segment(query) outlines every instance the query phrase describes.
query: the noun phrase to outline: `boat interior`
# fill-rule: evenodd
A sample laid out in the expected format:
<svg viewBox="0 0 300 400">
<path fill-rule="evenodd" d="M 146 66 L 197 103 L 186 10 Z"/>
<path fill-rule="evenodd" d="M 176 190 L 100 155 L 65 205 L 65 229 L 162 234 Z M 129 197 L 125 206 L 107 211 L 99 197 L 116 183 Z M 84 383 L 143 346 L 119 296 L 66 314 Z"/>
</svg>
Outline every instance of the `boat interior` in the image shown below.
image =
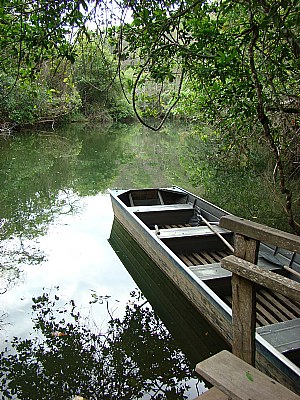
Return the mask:
<svg viewBox="0 0 300 400">
<path fill-rule="evenodd" d="M 222 268 L 220 263 L 223 258 L 232 253 L 232 248 L 225 243 L 227 242 L 233 247 L 234 239 L 234 234 L 218 226 L 218 221 L 226 212 L 199 198 L 188 193 L 170 189 L 145 189 L 126 191 L 118 197 L 145 224 L 157 235 L 160 239 L 197 277 L 203 281 L 227 304 L 231 307 L 231 272 Z M 292 301 L 281 295 L 269 291 L 257 286 L 256 303 L 256 321 L 257 331 L 278 350 L 300 366 L 300 302 Z M 261 244 L 257 263 L 260 267 L 299 281 L 299 278 L 284 269 L 282 265 L 288 265 L 300 273 L 300 255 L 263 244 Z M 225 240 L 220 240 L 220 234 Z"/>
</svg>

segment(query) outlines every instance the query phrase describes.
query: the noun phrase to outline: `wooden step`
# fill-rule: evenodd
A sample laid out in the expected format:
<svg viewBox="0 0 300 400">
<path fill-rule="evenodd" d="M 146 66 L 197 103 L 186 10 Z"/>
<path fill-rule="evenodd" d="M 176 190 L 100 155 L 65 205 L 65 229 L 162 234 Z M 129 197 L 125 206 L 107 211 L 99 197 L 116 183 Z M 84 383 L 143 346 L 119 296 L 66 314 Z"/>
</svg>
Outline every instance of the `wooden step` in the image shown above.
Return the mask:
<svg viewBox="0 0 300 400">
<path fill-rule="evenodd" d="M 215 387 L 212 387 L 212 388 L 198 396 L 194 399 L 192 400 L 229 400 L 228 396 Z"/>
<path fill-rule="evenodd" d="M 299 396 L 285 387 L 256 369 L 242 360 L 227 351 L 221 351 L 221 352 L 197 364 L 196 368 L 196 372 L 201 376 L 207 380 L 230 398 L 238 400 L 280 400 L 284 399 L 295 400 L 300 400 Z"/>
</svg>

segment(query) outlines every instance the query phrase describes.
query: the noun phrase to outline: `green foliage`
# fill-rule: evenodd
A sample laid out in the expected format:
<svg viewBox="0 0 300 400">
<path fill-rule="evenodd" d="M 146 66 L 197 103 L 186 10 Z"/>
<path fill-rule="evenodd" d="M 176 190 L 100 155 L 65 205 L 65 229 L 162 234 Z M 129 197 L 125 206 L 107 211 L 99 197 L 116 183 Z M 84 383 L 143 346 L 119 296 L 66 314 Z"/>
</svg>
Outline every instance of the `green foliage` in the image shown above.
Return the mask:
<svg viewBox="0 0 300 400">
<path fill-rule="evenodd" d="M 285 1 L 272 6 L 267 2 L 257 2 L 252 5 L 248 2 L 191 2 L 179 5 L 175 2 L 151 1 L 146 8 L 144 2 L 135 2 L 130 5 L 133 15 L 133 23 L 124 27 L 123 33 L 128 44 L 126 49 L 140 57 L 141 61 L 137 67 L 150 74 L 155 82 L 167 82 L 176 70 L 175 66 L 182 68 L 189 80 L 183 93 L 184 98 L 182 114 L 188 111 L 208 122 L 221 125 L 223 133 L 231 136 L 231 141 L 243 139 L 258 131 L 257 108 L 257 95 L 252 71 L 249 64 L 249 48 L 252 38 L 252 22 L 248 19 L 251 12 L 259 30 L 259 38 L 256 44 L 255 55 L 256 69 L 263 92 L 263 100 L 270 112 L 270 117 L 273 121 L 272 110 L 282 111 L 287 101 L 291 101 L 294 96 L 298 96 L 299 68 L 297 45 L 299 2 L 295 1 L 290 7 Z M 274 129 L 273 136 L 284 135 L 282 131 Z M 194 109 L 189 108 L 194 102 Z"/>
<path fill-rule="evenodd" d="M 122 99 L 121 90 L 115 79 L 117 66 L 102 42 L 102 33 L 95 34 L 87 31 L 85 25 L 87 21 L 91 19 L 91 11 L 96 4 L 92 1 L 40 1 L 26 2 L 22 0 L 0 2 L 0 75 L 1 79 L 0 90 L 0 132 L 5 133 L 5 126 L 8 133 L 14 126 L 60 120 L 67 118 L 78 112 L 82 105 L 85 112 L 96 119 L 110 121 L 115 119 L 126 118 L 130 116 L 130 110 Z M 71 74 L 70 63 L 74 63 L 76 58 L 77 63 L 73 70 L 74 80 Z"/>
<path fill-rule="evenodd" d="M 146 6 L 143 1 L 129 3 L 133 17 L 133 24 L 127 24 L 123 30 L 123 34 L 130 51 L 140 58 L 136 66 L 138 71 L 134 88 L 134 98 L 139 95 L 139 85 L 148 74 L 155 82 L 162 84 L 170 80 L 170 76 L 184 74 L 186 78 L 178 80 L 177 85 L 183 96 L 181 108 L 176 111 L 177 115 L 186 115 L 213 126 L 217 133 L 218 153 L 223 150 L 235 152 L 240 164 L 248 158 L 249 146 L 255 140 L 268 144 L 277 167 L 278 185 L 286 201 L 286 212 L 291 226 L 295 232 L 300 232 L 300 224 L 295 221 L 291 204 L 291 184 L 288 179 L 290 170 L 299 175 L 299 159 L 294 150 L 295 143 L 299 147 L 299 117 L 300 112 L 299 73 L 300 48 L 299 35 L 299 20 L 300 2 L 296 0 L 291 3 L 285 1 L 273 2 L 268 0 L 251 2 L 247 1 L 197 2 L 188 1 L 183 3 L 163 1 L 150 1 Z M 162 91 L 158 91 L 156 98 L 160 100 Z M 175 95 L 174 104 L 179 99 Z M 139 113 L 138 107 L 134 109 Z M 160 117 L 159 111 L 156 116 Z"/>
<path fill-rule="evenodd" d="M 8 73 L 13 70 L 16 74 L 16 80 L 23 75 L 32 75 L 39 69 L 41 61 L 51 58 L 55 55 L 74 61 L 75 56 L 73 47 L 68 38 L 72 36 L 72 31 L 75 27 L 82 28 L 85 18 L 84 13 L 87 9 L 87 4 L 85 0 L 77 1 L 38 1 L 6 0 L 1 2 L 0 11 L 0 47 L 1 51 L 0 62 L 1 71 Z"/>
<path fill-rule="evenodd" d="M 83 315 L 72 300 L 65 302 L 60 296 L 57 288 L 32 299 L 33 322 L 35 333 L 28 339 L 14 338 L 12 342 L 12 352 L 8 349 L 1 352 L 0 365 L 1 375 L 2 399 L 16 396 L 20 399 L 49 399 L 47 398 L 66 399 L 79 395 L 85 398 L 120 398 L 124 399 L 141 398 L 147 394 L 153 394 L 156 399 L 170 398 L 185 399 L 184 392 L 188 387 L 186 382 L 191 376 L 193 370 L 165 327 L 149 307 L 139 292 L 132 292 L 123 319 L 111 317 L 106 331 L 100 330 L 90 318 Z M 109 311 L 108 298 L 105 303 Z"/>
<path fill-rule="evenodd" d="M 68 75 L 62 73 L 60 84 L 57 71 L 55 79 L 51 78 L 53 71 L 45 62 L 40 72 L 34 79 L 23 79 L 13 83 L 13 77 L 3 74 L 1 76 L 2 80 L 1 84 L 4 92 L 7 88 L 12 87 L 9 96 L 0 97 L 0 109 L 2 112 L 2 117 L 0 122 L 9 122 L 14 125 L 21 126 L 25 124 L 32 124 L 43 123 L 46 119 L 50 122 L 64 119 L 76 111 L 81 106 L 81 100 L 77 91 Z"/>
<path fill-rule="evenodd" d="M 118 71 L 118 65 L 116 60 L 114 59 L 108 46 L 100 33 L 93 32 L 89 32 L 87 36 L 81 36 L 76 46 L 77 57 L 72 69 L 73 78 L 82 100 L 82 109 L 84 114 L 93 120 L 107 121 L 124 119 L 132 116 L 131 110 L 128 104 L 123 100 L 123 96 L 120 84 L 116 78 Z"/>
</svg>

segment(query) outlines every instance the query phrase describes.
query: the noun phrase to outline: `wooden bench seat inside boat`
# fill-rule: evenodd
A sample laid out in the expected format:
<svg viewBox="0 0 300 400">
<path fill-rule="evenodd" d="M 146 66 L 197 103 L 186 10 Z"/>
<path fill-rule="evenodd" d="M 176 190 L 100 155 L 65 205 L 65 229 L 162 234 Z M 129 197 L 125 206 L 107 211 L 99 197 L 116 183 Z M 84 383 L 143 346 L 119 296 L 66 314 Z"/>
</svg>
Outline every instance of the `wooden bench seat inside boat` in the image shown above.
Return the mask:
<svg viewBox="0 0 300 400">
<path fill-rule="evenodd" d="M 182 238 L 184 237 L 199 236 L 203 237 L 204 236 L 208 236 L 215 235 L 215 233 L 207 226 L 192 226 L 188 227 L 179 227 L 164 229 L 160 229 L 157 233 L 158 236 L 162 239 Z M 233 234 L 227 230 L 214 225 L 214 229 L 219 233 L 223 235 L 227 235 L 231 236 Z"/>
<path fill-rule="evenodd" d="M 163 205 L 157 204 L 159 205 L 149 205 L 133 206 L 129 209 L 135 213 L 145 213 L 158 212 L 167 211 L 165 212 L 184 210 L 193 210 L 193 205 L 191 204 L 177 204 Z"/>
<path fill-rule="evenodd" d="M 130 207 L 130 211 L 134 212 L 146 225 L 151 226 L 158 225 L 175 224 L 188 224 L 194 215 L 194 209 L 192 204 L 188 203 L 184 204 L 176 204 L 162 205 L 140 206 L 136 206 Z"/>
<path fill-rule="evenodd" d="M 202 265 L 198 265 L 190 267 L 190 270 L 200 279 L 204 281 L 214 279 L 218 279 L 227 277 L 231 277 L 231 272 L 221 267 L 221 263 L 215 263 L 211 264 L 208 264 L 204 266 Z"/>
<path fill-rule="evenodd" d="M 189 253 L 193 252 L 210 251 L 212 250 L 219 251 L 226 249 L 226 245 L 221 240 L 210 228 L 205 225 L 203 226 L 180 227 L 176 227 L 168 229 L 161 229 L 157 232 L 157 236 L 173 251 L 176 253 Z M 233 233 L 214 225 L 214 229 L 224 237 L 228 242 L 232 242 L 233 238 Z"/>
</svg>

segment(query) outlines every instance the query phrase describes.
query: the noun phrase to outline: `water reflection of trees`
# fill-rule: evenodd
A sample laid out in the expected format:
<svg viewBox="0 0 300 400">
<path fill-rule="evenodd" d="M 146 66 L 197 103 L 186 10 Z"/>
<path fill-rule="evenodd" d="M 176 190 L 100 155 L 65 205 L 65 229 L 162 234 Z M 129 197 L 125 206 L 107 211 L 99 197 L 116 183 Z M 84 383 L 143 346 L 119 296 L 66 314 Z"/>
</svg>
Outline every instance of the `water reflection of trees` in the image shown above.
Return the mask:
<svg viewBox="0 0 300 400">
<path fill-rule="evenodd" d="M 74 130 L 70 138 L 49 132 L 37 133 L 16 138 L 3 142 L 0 152 L 0 184 L 2 188 L 0 203 L 0 294 L 20 280 L 20 265 L 37 265 L 45 260 L 45 255 L 39 247 L 39 237 L 46 234 L 50 224 L 63 214 L 75 214 L 81 210 L 80 196 L 97 193 L 107 188 L 117 172 L 117 156 L 111 157 L 114 148 L 117 153 L 121 153 L 122 147 L 117 135 L 110 135 L 106 132 L 96 132 L 87 139 L 86 132 Z"/>
<path fill-rule="evenodd" d="M 132 293 L 123 318 L 111 318 L 105 330 L 98 330 L 91 317 L 84 317 L 73 301 L 64 302 L 60 299 L 58 291 L 49 291 L 32 300 L 33 320 L 35 333 L 25 339 L 14 338 L 11 344 L 12 348 L 4 350 L 1 354 L 0 370 L 1 374 L 2 398 L 11 398 L 16 395 L 18 399 L 67 399 L 79 395 L 88 399 L 138 399 L 148 394 L 148 399 L 183 399 L 187 387 L 187 381 L 193 374 L 193 369 L 168 332 L 138 291 Z"/>
</svg>

